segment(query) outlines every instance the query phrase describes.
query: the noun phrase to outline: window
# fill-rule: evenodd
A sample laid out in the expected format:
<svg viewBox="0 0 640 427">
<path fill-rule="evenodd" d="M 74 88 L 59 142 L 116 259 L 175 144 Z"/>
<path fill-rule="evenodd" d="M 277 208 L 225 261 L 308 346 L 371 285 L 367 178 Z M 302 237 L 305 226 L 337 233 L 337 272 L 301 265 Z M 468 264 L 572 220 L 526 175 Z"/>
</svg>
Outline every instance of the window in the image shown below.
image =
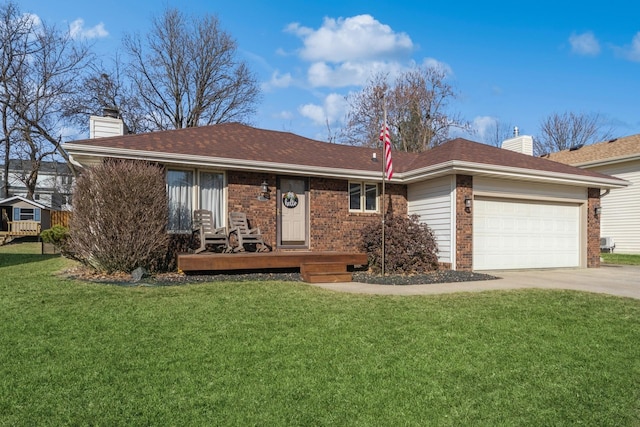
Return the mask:
<svg viewBox="0 0 640 427">
<path fill-rule="evenodd" d="M 377 206 L 378 192 L 378 185 L 374 183 L 349 182 L 349 210 L 352 211 L 377 212 L 378 208 Z"/>
<path fill-rule="evenodd" d="M 221 173 L 201 172 L 199 176 L 200 182 L 200 209 L 206 209 L 212 212 L 214 223 L 214 227 L 225 227 L 224 210 L 224 175 Z"/>
<path fill-rule="evenodd" d="M 169 210 L 168 227 L 169 231 L 177 231 L 190 232 L 191 228 L 191 218 L 193 203 L 193 172 L 180 170 L 167 170 L 167 190 Z"/>
<path fill-rule="evenodd" d="M 13 216 L 13 221 L 40 221 L 40 208 L 22 208 L 14 207 Z"/>
<path fill-rule="evenodd" d="M 206 209 L 212 211 L 215 227 L 221 227 L 225 226 L 224 207 L 224 174 L 220 173 L 201 171 L 196 175 L 197 171 L 181 170 L 167 170 L 167 191 L 169 203 L 169 230 L 175 232 L 191 232 L 193 209 Z M 196 184 L 194 177 L 199 177 Z"/>
</svg>

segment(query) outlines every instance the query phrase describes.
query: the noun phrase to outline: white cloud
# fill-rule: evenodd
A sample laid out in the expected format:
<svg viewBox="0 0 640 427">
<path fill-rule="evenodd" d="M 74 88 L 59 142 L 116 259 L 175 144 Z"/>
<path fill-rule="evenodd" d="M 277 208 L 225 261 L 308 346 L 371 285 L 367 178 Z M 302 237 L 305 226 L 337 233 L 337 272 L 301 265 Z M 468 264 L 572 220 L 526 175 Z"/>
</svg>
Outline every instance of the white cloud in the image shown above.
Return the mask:
<svg viewBox="0 0 640 427">
<path fill-rule="evenodd" d="M 29 13 L 25 13 L 23 16 L 29 21 L 30 21 L 33 26 L 36 27 L 41 27 L 42 23 L 42 22 L 39 16 L 34 14 Z"/>
<path fill-rule="evenodd" d="M 480 140 L 485 140 L 486 135 L 489 128 L 495 127 L 496 123 L 496 118 L 489 116 L 479 116 L 474 118 L 472 125 L 473 129 L 478 136 Z"/>
<path fill-rule="evenodd" d="M 347 109 L 347 104 L 344 95 L 333 93 L 326 96 L 323 102 L 323 105 L 311 104 L 306 104 L 300 107 L 299 111 L 301 115 L 312 120 L 317 125 L 326 125 L 327 123 L 331 124 L 336 122 L 340 122 L 344 119 Z"/>
<path fill-rule="evenodd" d="M 288 120 L 292 120 L 294 116 L 295 115 L 291 112 L 286 110 L 283 110 L 273 115 L 273 117 L 277 119 Z"/>
<path fill-rule="evenodd" d="M 322 107 L 318 105 L 314 104 L 305 104 L 298 109 L 301 115 L 312 120 L 316 125 L 320 125 L 324 123 L 326 118 L 325 113 Z"/>
<path fill-rule="evenodd" d="M 624 58 L 628 59 L 628 60 L 636 62 L 640 62 L 640 31 L 633 37 L 631 45 L 623 48 L 618 48 Z"/>
<path fill-rule="evenodd" d="M 597 56 L 600 52 L 600 43 L 591 31 L 580 34 L 573 33 L 569 38 L 569 43 L 570 43 L 572 52 L 579 55 L 592 56 Z"/>
<path fill-rule="evenodd" d="M 313 62 L 331 62 L 335 63 L 371 59 L 408 57 L 413 50 L 413 44 L 409 36 L 404 33 L 396 33 L 387 25 L 382 24 L 371 16 L 366 14 L 347 18 L 325 18 L 321 27 L 316 30 L 301 26 L 297 23 L 290 24 L 286 30 L 296 35 L 303 40 L 303 47 L 300 52 L 301 58 Z"/>
<path fill-rule="evenodd" d="M 78 18 L 70 24 L 69 28 L 69 32 L 72 38 L 90 39 L 107 37 L 109 34 L 102 22 L 93 27 L 89 28 L 84 28 L 84 19 Z"/>
<path fill-rule="evenodd" d="M 286 88 L 291 86 L 293 82 L 293 78 L 290 73 L 286 73 L 282 74 L 277 70 L 272 73 L 271 78 L 269 81 L 262 84 L 262 90 L 268 91 L 274 88 Z"/>
<path fill-rule="evenodd" d="M 443 62 L 437 60 L 433 58 L 425 58 L 423 61 L 423 67 L 440 69 L 444 72 L 446 76 L 451 77 L 453 76 L 453 69 L 447 64 Z"/>
<path fill-rule="evenodd" d="M 328 87 L 335 88 L 351 86 L 364 86 L 372 76 L 378 73 L 387 73 L 392 78 L 405 68 L 400 63 L 394 62 L 372 61 L 347 61 L 340 64 L 332 64 L 324 62 L 318 62 L 311 64 L 308 70 L 308 80 L 312 87 Z"/>
</svg>

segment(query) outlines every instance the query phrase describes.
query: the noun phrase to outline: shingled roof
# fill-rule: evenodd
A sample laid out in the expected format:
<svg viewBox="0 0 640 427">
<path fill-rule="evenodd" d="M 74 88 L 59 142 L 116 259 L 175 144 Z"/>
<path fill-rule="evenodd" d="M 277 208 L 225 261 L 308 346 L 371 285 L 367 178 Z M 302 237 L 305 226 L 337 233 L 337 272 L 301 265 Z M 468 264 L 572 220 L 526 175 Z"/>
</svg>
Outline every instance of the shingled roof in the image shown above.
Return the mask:
<svg viewBox="0 0 640 427">
<path fill-rule="evenodd" d="M 369 148 L 327 143 L 306 138 L 287 132 L 260 129 L 236 123 L 226 123 L 209 126 L 76 141 L 64 144 L 64 148 L 75 157 L 87 156 L 136 158 L 188 163 L 198 162 L 238 169 L 255 170 L 262 168 L 271 170 L 286 169 L 300 172 L 303 168 L 308 175 L 317 170 L 319 174 L 337 170 L 366 173 L 372 176 L 381 170 L 381 163 L 372 161 L 373 153 L 380 150 Z M 608 180 L 624 182 L 608 176 L 556 162 L 482 144 L 464 139 L 456 139 L 423 153 L 393 152 L 394 180 L 400 182 L 404 181 L 403 177 L 420 178 L 415 174 L 422 174 L 441 166 L 450 167 L 477 166 L 491 169 L 502 168 L 534 172 L 538 174 L 572 176 L 584 179 Z M 376 153 L 381 160 L 382 153 Z"/>
<path fill-rule="evenodd" d="M 572 165 L 585 165 L 627 159 L 640 158 L 640 134 L 614 139 L 607 141 L 585 146 L 571 150 L 565 150 L 550 154 L 545 157 L 551 160 Z"/>
</svg>

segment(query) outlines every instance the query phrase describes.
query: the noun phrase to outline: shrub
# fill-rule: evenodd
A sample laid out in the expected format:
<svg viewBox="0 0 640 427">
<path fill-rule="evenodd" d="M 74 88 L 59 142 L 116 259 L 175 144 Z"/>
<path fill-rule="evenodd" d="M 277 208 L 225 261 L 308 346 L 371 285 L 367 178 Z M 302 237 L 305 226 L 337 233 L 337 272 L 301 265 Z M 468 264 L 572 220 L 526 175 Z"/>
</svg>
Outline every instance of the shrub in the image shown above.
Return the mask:
<svg viewBox="0 0 640 427">
<path fill-rule="evenodd" d="M 166 228 L 168 213 L 164 174 L 161 167 L 143 162 L 116 160 L 109 160 L 97 166 L 88 169 L 79 177 L 74 194 L 74 213 L 71 219 L 69 244 L 74 256 L 85 264 L 109 273 L 117 271 L 130 272 L 139 267 L 143 267 L 150 271 L 158 270 L 166 256 L 169 238 Z"/>
<path fill-rule="evenodd" d="M 58 249 L 64 249 L 66 245 L 67 240 L 69 236 L 69 229 L 60 225 L 56 225 L 51 228 L 41 232 L 40 236 L 43 242 L 52 244 Z"/>
<path fill-rule="evenodd" d="M 407 274 L 422 273 L 438 269 L 437 244 L 432 230 L 425 224 L 419 223 L 417 215 L 405 216 L 397 216 L 387 215 L 385 222 L 385 272 Z M 382 262 L 382 223 L 377 221 L 363 229 L 363 248 L 368 254 L 370 267 L 377 272 L 381 270 Z"/>
</svg>

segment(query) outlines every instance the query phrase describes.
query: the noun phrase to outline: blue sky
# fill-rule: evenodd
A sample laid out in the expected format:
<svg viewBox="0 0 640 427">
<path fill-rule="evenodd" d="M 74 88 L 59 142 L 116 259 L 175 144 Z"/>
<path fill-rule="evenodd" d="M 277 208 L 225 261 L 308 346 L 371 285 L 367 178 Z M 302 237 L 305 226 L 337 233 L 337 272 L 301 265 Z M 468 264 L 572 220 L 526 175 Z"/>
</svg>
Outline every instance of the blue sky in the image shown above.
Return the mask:
<svg viewBox="0 0 640 427">
<path fill-rule="evenodd" d="M 120 50 L 123 33 L 147 32 L 151 16 L 161 14 L 166 7 L 176 7 L 188 15 L 216 14 L 225 30 L 236 39 L 239 53 L 256 75 L 263 89 L 263 97 L 253 124 L 260 128 L 287 131 L 319 140 L 327 140 L 327 119 L 333 131 L 341 127 L 345 109 L 344 95 L 362 88 L 374 70 L 384 70 L 393 73 L 416 64 L 437 63 L 449 70 L 450 80 L 460 94 L 451 106 L 465 119 L 473 123 L 477 133 L 464 136 L 481 142 L 487 125 L 493 120 L 518 126 L 523 134 L 538 135 L 540 121 L 548 114 L 567 111 L 602 114 L 616 137 L 640 133 L 640 5 L 624 0 L 567 2 L 540 0 L 536 2 L 488 1 L 313 1 L 273 0 L 269 2 L 236 0 L 232 1 L 118 0 L 100 1 L 72 0 L 17 0 L 22 11 L 34 13 L 47 22 L 72 29 L 95 44 L 95 50 L 106 57 Z"/>
</svg>

